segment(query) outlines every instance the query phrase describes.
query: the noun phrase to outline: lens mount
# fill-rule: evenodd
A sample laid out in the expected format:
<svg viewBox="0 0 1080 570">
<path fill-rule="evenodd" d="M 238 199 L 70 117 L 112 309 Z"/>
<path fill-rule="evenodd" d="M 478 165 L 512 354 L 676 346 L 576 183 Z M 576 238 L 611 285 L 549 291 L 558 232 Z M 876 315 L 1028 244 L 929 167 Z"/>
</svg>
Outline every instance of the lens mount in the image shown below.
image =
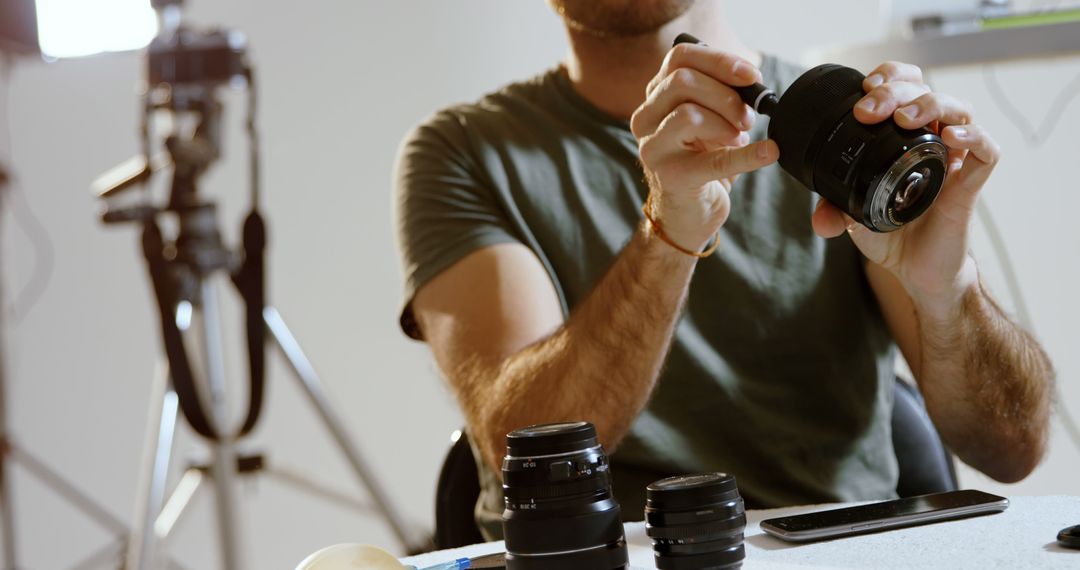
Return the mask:
<svg viewBox="0 0 1080 570">
<path fill-rule="evenodd" d="M 931 206 L 940 192 L 945 176 L 948 152 L 943 143 L 932 140 L 917 145 L 905 151 L 869 190 L 864 220 L 874 231 L 885 232 L 894 231 L 917 218 Z"/>
</svg>

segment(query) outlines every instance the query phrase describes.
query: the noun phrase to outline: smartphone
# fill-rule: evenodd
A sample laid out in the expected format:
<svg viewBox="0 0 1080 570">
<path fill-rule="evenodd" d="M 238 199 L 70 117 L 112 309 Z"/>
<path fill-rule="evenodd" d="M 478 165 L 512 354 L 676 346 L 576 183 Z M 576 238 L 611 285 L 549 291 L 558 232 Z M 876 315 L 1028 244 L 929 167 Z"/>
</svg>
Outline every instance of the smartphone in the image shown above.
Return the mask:
<svg viewBox="0 0 1080 570">
<path fill-rule="evenodd" d="M 875 532 L 1004 511 L 1010 503 L 1006 498 L 975 490 L 962 490 L 886 501 L 877 503 L 764 520 L 760 524 L 763 531 L 786 541 L 805 542 Z"/>
</svg>

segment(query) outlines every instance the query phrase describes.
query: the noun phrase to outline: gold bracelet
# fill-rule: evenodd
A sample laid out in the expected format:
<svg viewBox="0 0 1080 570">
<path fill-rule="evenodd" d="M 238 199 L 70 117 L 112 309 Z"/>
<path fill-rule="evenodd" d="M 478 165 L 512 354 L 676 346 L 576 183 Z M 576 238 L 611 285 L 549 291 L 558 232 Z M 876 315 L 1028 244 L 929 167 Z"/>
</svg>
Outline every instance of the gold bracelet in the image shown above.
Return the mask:
<svg viewBox="0 0 1080 570">
<path fill-rule="evenodd" d="M 659 224 L 652 216 L 650 212 L 652 200 L 652 194 L 650 193 L 642 209 L 645 218 L 649 223 L 655 235 L 667 244 L 680 252 L 694 257 L 703 259 L 709 257 L 718 249 L 720 241 L 720 234 L 718 230 L 712 241 L 712 245 L 707 247 L 703 252 L 696 252 L 685 248 L 674 242 L 663 230 Z"/>
</svg>

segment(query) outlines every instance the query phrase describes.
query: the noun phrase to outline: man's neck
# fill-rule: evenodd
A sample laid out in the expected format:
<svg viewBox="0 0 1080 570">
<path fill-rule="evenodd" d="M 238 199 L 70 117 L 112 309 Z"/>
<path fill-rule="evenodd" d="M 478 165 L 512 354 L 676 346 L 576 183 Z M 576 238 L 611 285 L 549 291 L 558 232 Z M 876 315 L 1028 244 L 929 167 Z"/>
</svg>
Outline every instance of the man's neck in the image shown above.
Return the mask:
<svg viewBox="0 0 1080 570">
<path fill-rule="evenodd" d="M 612 116 L 622 119 L 629 119 L 635 109 L 644 101 L 646 85 L 655 76 L 678 34 L 684 32 L 691 33 L 714 48 L 735 53 L 757 65 L 761 64 L 761 55 L 742 44 L 729 27 L 719 7 L 713 2 L 699 2 L 690 11 L 653 33 L 627 38 L 601 38 L 573 28 L 568 29 L 571 51 L 566 64 L 567 72 L 575 90 L 596 107 Z"/>
</svg>

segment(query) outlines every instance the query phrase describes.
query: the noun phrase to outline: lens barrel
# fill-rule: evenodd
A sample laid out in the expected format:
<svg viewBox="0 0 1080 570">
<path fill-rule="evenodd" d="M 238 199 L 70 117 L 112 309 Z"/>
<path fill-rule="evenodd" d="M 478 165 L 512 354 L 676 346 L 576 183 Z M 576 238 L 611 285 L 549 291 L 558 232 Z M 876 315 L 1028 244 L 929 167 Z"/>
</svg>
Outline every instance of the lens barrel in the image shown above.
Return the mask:
<svg viewBox="0 0 1080 570">
<path fill-rule="evenodd" d="M 812 69 L 798 79 L 788 88 L 771 114 L 768 136 L 778 143 L 781 167 L 808 188 L 822 196 L 868 228 L 880 232 L 893 231 L 921 216 L 934 202 L 944 182 L 948 151 L 940 137 L 928 129 L 901 129 L 891 118 L 875 125 L 861 124 L 854 116 L 853 107 L 865 94 L 862 87 L 865 76 L 856 70 L 839 65 L 827 64 Z"/>
<path fill-rule="evenodd" d="M 744 502 L 739 493 L 734 476 L 722 473 L 709 473 L 696 475 L 674 477 L 655 482 L 647 487 L 646 520 L 646 532 L 653 542 L 656 567 L 661 570 L 723 570 L 740 568 L 745 557 L 744 536 L 746 521 Z"/>
<path fill-rule="evenodd" d="M 618 504 L 613 497 L 608 460 L 597 438 L 594 426 L 586 421 L 532 426 L 514 431 L 507 435 L 507 452 L 502 467 L 505 504 L 503 527 L 507 553 L 505 566 L 510 570 L 611 570 L 627 568 L 629 560 Z"/>
</svg>

